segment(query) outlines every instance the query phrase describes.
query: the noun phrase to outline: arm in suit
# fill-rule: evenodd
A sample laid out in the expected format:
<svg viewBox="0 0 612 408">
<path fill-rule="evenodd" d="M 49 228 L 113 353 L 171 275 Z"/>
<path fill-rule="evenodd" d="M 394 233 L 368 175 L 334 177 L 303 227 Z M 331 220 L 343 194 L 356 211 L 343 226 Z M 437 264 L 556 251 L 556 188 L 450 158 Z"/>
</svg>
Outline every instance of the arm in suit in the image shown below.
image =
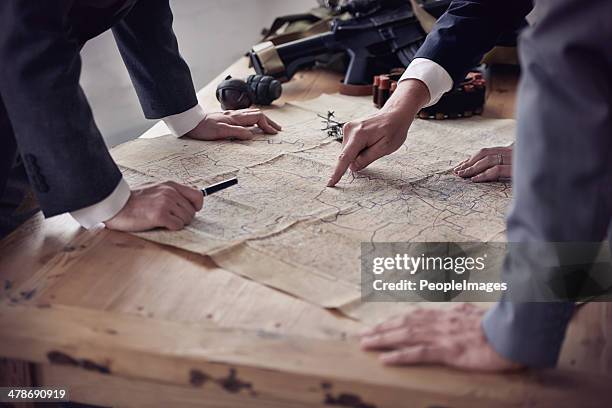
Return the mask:
<svg viewBox="0 0 612 408">
<path fill-rule="evenodd" d="M 148 0 L 137 2 L 125 17 L 112 28 L 114 37 L 134 85 L 146 118 L 153 119 L 163 119 L 171 132 L 177 136 L 182 136 L 198 126 L 206 116 L 196 97 L 189 68 L 179 53 L 177 41 L 172 28 L 173 17 L 168 0 Z M 129 194 L 128 184 L 122 181 L 111 195 L 102 201 L 91 206 L 72 213 L 73 217 L 87 228 L 107 220 L 118 212 L 124 205 Z"/>
<path fill-rule="evenodd" d="M 531 0 L 498 1 L 488 0 L 455 0 L 450 5 L 448 9 L 438 20 L 414 58 L 424 58 L 435 62 L 445 69 L 455 83 L 463 81 L 468 70 L 479 64 L 483 56 L 495 46 L 504 34 L 514 31 L 524 24 L 525 17 L 533 8 Z"/>
<path fill-rule="evenodd" d="M 146 117 L 150 119 L 159 119 L 185 112 L 195 107 L 198 103 L 189 68 L 179 53 L 177 41 L 172 27 L 173 17 L 168 0 L 148 0 L 137 2 L 127 16 L 112 29 L 116 41 L 138 95 L 142 107 Z"/>
<path fill-rule="evenodd" d="M 530 1 L 509 2 L 473 1 L 455 1 L 439 20 L 416 57 L 432 60 L 444 68 L 455 83 L 462 80 L 467 70 L 478 63 L 484 54 L 492 48 L 501 34 L 516 28 L 531 9 Z M 550 303 L 530 303 L 514 302 L 504 299 L 489 312 L 483 321 L 483 328 L 490 343 L 499 354 L 513 361 L 532 366 L 555 366 L 562 345 L 567 325 L 573 313 L 574 305 L 566 302 Z M 537 209 L 546 200 L 542 200 L 538 206 L 533 203 L 515 206 L 509 221 L 509 240 L 519 242 L 538 240 L 552 241 L 570 239 L 572 235 L 547 235 L 533 227 L 547 220 L 557 226 L 563 225 L 566 214 L 572 209 L 565 209 L 555 217 L 540 217 L 541 213 L 553 215 L 543 208 Z M 505 264 L 504 277 L 515 292 L 521 292 L 521 285 L 528 281 L 530 286 L 537 280 L 546 280 L 550 278 L 541 276 L 543 271 L 550 270 L 541 259 L 524 259 L 529 255 L 513 246 Z M 515 186 L 518 201 L 524 203 L 535 200 L 539 194 L 535 191 L 521 193 L 520 186 Z M 515 168 L 526 168 L 542 162 L 541 158 L 532 158 L 523 165 L 518 164 Z M 538 111 L 538 106 L 531 106 L 521 119 Z M 545 88 L 546 83 L 534 84 L 530 90 Z M 524 149 L 533 155 L 533 146 L 530 142 Z M 608 224 L 604 220 L 596 240 Z M 556 194 L 561 190 L 549 191 L 545 195 Z M 549 178 L 542 178 L 543 181 L 560 176 L 551 174 Z M 557 203 L 565 203 L 565 198 L 559 197 Z M 550 117 L 549 123 L 559 122 L 554 118 Z M 569 114 L 565 117 L 575 119 L 576 115 Z M 519 221 L 530 220 L 520 227 Z M 436 89 L 436 84 L 427 86 L 431 89 Z M 557 58 L 557 64 L 563 63 L 562 59 Z M 537 59 L 536 52 L 529 57 Z M 514 178 L 523 179 L 522 173 Z M 546 132 L 544 128 L 539 128 L 542 133 Z M 524 288 L 525 294 L 530 289 Z"/>
<path fill-rule="evenodd" d="M 611 95 L 612 50 L 609 44 L 612 33 L 609 17 L 612 13 L 612 4 L 607 0 L 556 0 L 538 3 L 540 17 L 536 25 L 529 28 L 522 36 L 520 46 L 523 71 L 519 92 L 517 137 L 513 179 L 513 204 L 508 219 L 508 241 L 513 242 L 527 242 L 531 248 L 543 248 L 539 251 L 511 251 L 505 263 L 504 274 L 510 285 L 530 286 L 535 282 L 552 280 L 545 266 L 562 263 L 572 242 L 577 242 L 575 253 L 581 253 L 582 243 L 592 243 L 593 249 L 607 236 L 612 239 L 612 132 Z M 553 366 L 557 361 L 566 329 L 574 308 L 573 303 L 522 303 L 502 302 L 489 312 L 483 324 L 487 337 L 500 353 L 514 360 L 534 366 Z M 580 263 L 592 262 L 593 256 L 587 253 Z M 555 247 L 554 242 L 563 242 L 562 251 Z"/>
<path fill-rule="evenodd" d="M 435 103 L 443 94 L 451 89 L 453 83 L 463 80 L 467 71 L 479 62 L 484 54 L 494 46 L 502 35 L 522 25 L 527 14 L 532 8 L 531 0 L 500 1 L 488 0 L 455 0 L 438 20 L 403 76 L 397 91 L 390 99 L 380 113 L 370 120 L 354 121 L 350 122 L 345 134 L 345 143 L 334 172 L 328 182 L 328 186 L 336 185 L 350 165 L 354 172 L 362 170 L 374 161 L 397 150 L 404 142 L 411 123 L 405 117 L 414 117 L 422 107 Z M 404 81 L 408 79 L 415 79 L 419 81 Z"/>
<path fill-rule="evenodd" d="M 83 208 L 102 200 L 113 192 L 121 180 L 121 174 L 111 157 L 96 126 L 88 103 L 79 83 L 81 67 L 78 41 L 69 37 L 68 16 L 72 2 L 65 0 L 3 0 L 0 4 L 0 91 L 14 131 L 16 141 L 30 180 L 44 214 L 50 216 Z"/>
</svg>

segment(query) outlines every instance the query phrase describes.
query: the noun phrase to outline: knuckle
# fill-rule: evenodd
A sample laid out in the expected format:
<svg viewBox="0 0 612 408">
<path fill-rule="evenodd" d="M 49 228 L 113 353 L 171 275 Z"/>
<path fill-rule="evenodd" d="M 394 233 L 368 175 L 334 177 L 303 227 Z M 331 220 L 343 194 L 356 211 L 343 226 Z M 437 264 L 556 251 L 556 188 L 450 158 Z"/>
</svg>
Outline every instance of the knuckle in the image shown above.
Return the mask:
<svg viewBox="0 0 612 408">
<path fill-rule="evenodd" d="M 171 196 L 163 196 L 160 200 L 161 208 L 164 209 L 170 208 L 170 207 L 174 205 L 174 201 L 172 200 Z"/>
<path fill-rule="evenodd" d="M 161 190 L 160 188 L 159 196 L 163 199 L 167 199 L 173 197 L 175 192 L 174 188 L 173 188 L 169 186 L 164 186 Z"/>
<path fill-rule="evenodd" d="M 174 195 L 174 189 L 170 187 L 165 189 L 164 188 L 161 192 L 161 195 L 162 199 L 168 199 L 173 197 Z"/>
</svg>

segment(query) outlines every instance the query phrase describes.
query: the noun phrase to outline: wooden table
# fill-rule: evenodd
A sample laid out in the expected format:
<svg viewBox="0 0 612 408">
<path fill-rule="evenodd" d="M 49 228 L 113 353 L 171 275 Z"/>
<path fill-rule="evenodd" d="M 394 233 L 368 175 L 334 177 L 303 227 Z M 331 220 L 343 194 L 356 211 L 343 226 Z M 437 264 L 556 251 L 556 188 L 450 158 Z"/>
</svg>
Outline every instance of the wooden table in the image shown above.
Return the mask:
<svg viewBox="0 0 612 408">
<path fill-rule="evenodd" d="M 127 234 L 104 230 L 84 231 L 67 215 L 45 220 L 38 214 L 0 244 L 0 357 L 0 385 L 48 385 L 69 386 L 73 400 L 97 405 L 125 407 L 304 407 L 329 406 L 361 408 L 380 407 L 600 406 L 603 396 L 610 396 L 612 361 L 610 346 L 610 309 L 599 303 L 584 307 L 573 324 L 566 343 L 560 369 L 507 375 L 469 374 L 438 367 L 387 368 L 378 363 L 376 355 L 360 352 L 354 334 L 363 327 L 360 323 L 217 268 L 209 258 L 148 242 Z M 300 73 L 294 81 L 285 85 L 283 100 L 309 99 L 338 89 L 339 77 L 332 73 L 317 71 Z M 506 74 L 495 77 L 485 114 L 494 117 L 512 117 L 516 77 Z M 228 73 L 242 78 L 249 70 L 243 58 L 198 93 L 201 103 L 208 109 L 219 109 L 213 95 L 216 84 Z M 146 137 L 164 134 L 163 126 L 157 125 Z"/>
</svg>

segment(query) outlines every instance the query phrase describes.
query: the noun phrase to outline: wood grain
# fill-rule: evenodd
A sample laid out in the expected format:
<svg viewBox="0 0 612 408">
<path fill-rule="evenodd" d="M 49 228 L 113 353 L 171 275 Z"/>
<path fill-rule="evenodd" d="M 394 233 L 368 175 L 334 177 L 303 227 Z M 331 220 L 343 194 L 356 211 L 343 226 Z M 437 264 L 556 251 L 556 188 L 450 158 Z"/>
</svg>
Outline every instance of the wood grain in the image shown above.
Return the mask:
<svg viewBox="0 0 612 408">
<path fill-rule="evenodd" d="M 55 307 L 34 308 L 22 306 L 0 309 L 0 325 L 8 329 L 0 333 L 0 344 L 7 346 L 9 357 L 17 359 L 29 358 L 38 363 L 70 367 L 98 375 L 201 389 L 202 397 L 214 399 L 223 394 L 240 395 L 248 406 L 258 406 L 261 399 L 267 407 L 289 401 L 315 406 L 346 394 L 361 407 L 399 407 L 408 400 L 419 406 L 487 407 L 493 406 L 574 407 L 596 407 L 612 395 L 608 377 L 592 374 L 579 374 L 560 370 L 501 375 L 471 374 L 433 367 L 387 368 L 379 364 L 374 354 L 363 353 L 352 337 L 341 341 L 330 341 L 256 331 L 220 328 L 206 325 L 171 322 L 71 308 Z"/>
</svg>

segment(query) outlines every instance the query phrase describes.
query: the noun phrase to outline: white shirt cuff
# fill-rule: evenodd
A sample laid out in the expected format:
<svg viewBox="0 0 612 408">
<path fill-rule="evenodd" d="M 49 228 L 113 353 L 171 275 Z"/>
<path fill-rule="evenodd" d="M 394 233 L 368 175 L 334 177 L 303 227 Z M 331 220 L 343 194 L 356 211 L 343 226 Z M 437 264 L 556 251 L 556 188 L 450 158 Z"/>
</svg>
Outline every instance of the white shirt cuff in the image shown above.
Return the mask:
<svg viewBox="0 0 612 408">
<path fill-rule="evenodd" d="M 126 181 L 122 178 L 113 192 L 106 198 L 100 202 L 91 206 L 69 213 L 81 226 L 87 229 L 91 229 L 112 218 L 124 207 L 130 197 L 130 188 Z"/>
<path fill-rule="evenodd" d="M 201 121 L 205 119 L 206 115 L 202 107 L 198 104 L 184 112 L 169 116 L 162 119 L 170 130 L 175 136 L 180 137 L 184 135 L 195 128 Z"/>
<path fill-rule="evenodd" d="M 424 58 L 415 58 L 410 64 L 401 78 L 399 82 L 409 79 L 417 79 L 423 82 L 428 88 L 430 95 L 430 101 L 425 107 L 431 106 L 435 104 L 439 101 L 443 94 L 451 90 L 453 86 L 453 82 L 451 77 L 447 71 L 439 64 L 431 60 Z"/>
</svg>

